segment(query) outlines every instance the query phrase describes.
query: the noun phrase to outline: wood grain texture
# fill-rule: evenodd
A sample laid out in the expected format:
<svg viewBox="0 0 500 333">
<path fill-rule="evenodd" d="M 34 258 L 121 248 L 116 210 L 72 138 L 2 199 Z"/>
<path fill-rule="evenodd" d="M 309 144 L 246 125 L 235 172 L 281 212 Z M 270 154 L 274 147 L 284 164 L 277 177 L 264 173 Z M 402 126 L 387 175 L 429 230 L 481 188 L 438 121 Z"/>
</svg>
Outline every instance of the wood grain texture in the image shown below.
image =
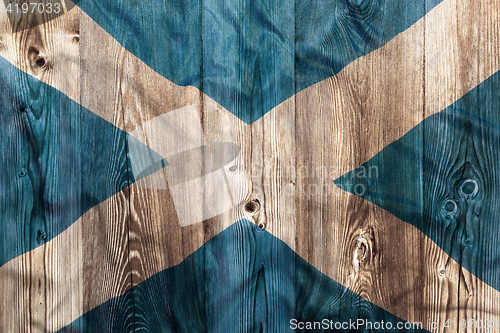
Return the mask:
<svg viewBox="0 0 500 333">
<path fill-rule="evenodd" d="M 242 162 L 251 182 L 242 195 L 246 200 L 231 212 L 182 229 L 178 223 L 169 190 L 149 190 L 135 184 L 90 211 L 60 236 L 0 268 L 2 302 L 0 321 L 9 332 L 32 332 L 55 331 L 110 298 L 121 294 L 157 272 L 177 264 L 208 240 L 239 219 L 245 218 L 256 223 L 284 241 L 303 258 L 324 273 L 373 303 L 408 321 L 479 319 L 498 319 L 500 294 L 463 269 L 421 232 L 368 202 L 334 187 L 332 180 L 365 162 L 388 144 L 397 139 L 428 116 L 442 110 L 499 69 L 499 1 L 444 1 L 416 24 L 382 48 L 352 63 L 337 75 L 305 90 L 277 107 L 251 126 L 245 124 L 193 87 L 180 87 L 161 77 L 125 50 L 84 14 L 75 9 L 66 15 L 38 27 L 11 35 L 5 26 L 1 40 L 1 54 L 21 69 L 58 89 L 116 126 L 130 132 L 158 115 L 191 104 L 197 105 L 206 140 L 235 142 L 242 148 Z M 33 44 L 47 60 L 47 68 L 36 68 L 36 55 L 31 59 L 28 50 Z"/>
<path fill-rule="evenodd" d="M 50 330 L 56 325 L 58 318 L 53 321 L 48 319 L 53 308 L 57 308 L 63 317 L 71 313 L 80 313 L 81 309 L 76 302 L 71 303 L 71 299 L 54 298 L 50 290 L 70 285 L 75 289 L 83 282 L 81 270 L 75 269 L 74 262 L 67 262 L 68 258 L 55 256 L 50 251 L 38 256 L 29 254 L 7 267 L 3 266 L 1 275 L 2 301 L 0 315 L 2 319 L 2 330 L 6 332 L 38 332 Z M 21 20 L 13 22 L 13 28 L 8 21 L 3 1 L 0 12 L 0 54 L 24 71 L 54 86 L 64 86 L 72 93 L 74 100 L 79 101 L 79 59 L 78 45 L 73 39 L 77 33 L 78 17 L 72 13 L 65 16 L 65 20 L 54 20 L 32 29 L 24 30 L 22 26 L 30 23 Z M 48 151 L 50 143 L 50 115 L 38 106 L 43 106 L 45 96 L 39 94 L 37 86 L 31 86 L 25 80 L 24 91 L 20 92 L 21 99 L 30 101 L 26 121 L 30 123 L 32 133 L 40 151 Z M 36 229 L 41 236 L 47 232 L 42 216 L 33 216 L 25 220 L 27 230 L 33 230 L 25 235 L 31 239 L 25 239 L 25 247 L 32 248 L 39 245 L 42 240 L 36 238 Z M 65 244 L 71 244 L 73 251 L 78 252 L 81 239 L 80 234 L 65 240 Z M 46 153 L 42 153 L 40 163 L 44 164 L 53 162 Z M 32 195 L 35 199 L 40 188 L 35 188 Z M 71 73 L 75 76 L 60 75 L 61 73 Z M 65 267 L 69 270 L 61 270 L 57 267 Z M 42 203 L 35 200 L 35 205 L 41 205 Z M 18 30 L 18 33 L 12 34 L 12 30 Z"/>
<path fill-rule="evenodd" d="M 483 16 L 473 14 L 476 3 L 447 1 L 438 6 L 419 22 L 379 51 L 374 52 L 349 66 L 357 66 L 356 70 L 344 70 L 334 77 L 297 94 L 294 101 L 286 101 L 295 104 L 295 116 L 286 114 L 288 108 L 282 105 L 251 126 L 256 129 L 262 121 L 263 133 L 269 133 L 281 127 L 281 119 L 294 119 L 294 137 L 277 149 L 271 144 L 262 151 L 275 153 L 264 160 L 281 161 L 280 156 L 287 156 L 283 147 L 295 146 L 295 165 L 284 162 L 264 177 L 270 181 L 268 188 L 263 190 L 267 199 L 264 203 L 266 215 L 282 212 L 286 191 L 282 190 L 281 195 L 270 195 L 277 190 L 289 188 L 296 195 L 289 209 L 291 220 L 273 220 L 267 229 L 279 236 L 307 260 L 326 274 L 354 290 L 370 301 L 409 321 L 439 321 L 477 318 L 498 320 L 498 292 L 482 282 L 479 288 L 488 295 L 496 294 L 485 302 L 479 301 L 483 296 L 467 292 L 463 287 L 463 274 L 471 278 L 471 274 L 462 269 L 420 232 L 365 202 L 330 188 L 325 180 L 334 179 L 366 161 L 388 144 L 394 141 L 426 117 L 441 110 L 499 69 L 497 51 L 477 53 L 476 43 L 466 43 L 475 36 L 459 31 L 456 25 L 465 25 L 467 21 L 473 21 L 486 36 L 493 36 L 498 26 L 498 14 Z M 482 39 L 482 50 L 493 50 L 499 41 L 496 37 Z M 480 5 L 489 8 L 498 8 L 498 2 L 485 2 Z M 285 238 L 282 229 L 292 229 L 291 238 Z M 474 79 L 464 78 L 454 73 L 468 73 Z M 279 170 L 296 170 L 283 177 Z M 478 69 L 471 69 L 470 62 L 476 63 Z M 276 179 L 282 180 L 280 185 L 271 184 Z M 455 52 L 458 44 L 464 53 Z"/>
</svg>

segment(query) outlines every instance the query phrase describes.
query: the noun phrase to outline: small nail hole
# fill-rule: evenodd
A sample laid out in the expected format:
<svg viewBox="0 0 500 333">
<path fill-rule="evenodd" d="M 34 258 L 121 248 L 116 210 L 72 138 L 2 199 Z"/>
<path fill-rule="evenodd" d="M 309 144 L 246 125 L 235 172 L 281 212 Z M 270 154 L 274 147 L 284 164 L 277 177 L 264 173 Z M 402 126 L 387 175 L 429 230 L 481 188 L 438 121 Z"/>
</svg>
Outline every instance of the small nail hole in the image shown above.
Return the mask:
<svg viewBox="0 0 500 333">
<path fill-rule="evenodd" d="M 230 167 L 229 170 L 231 172 L 232 172 L 236 171 L 237 167 L 238 166 L 234 165 Z"/>
</svg>

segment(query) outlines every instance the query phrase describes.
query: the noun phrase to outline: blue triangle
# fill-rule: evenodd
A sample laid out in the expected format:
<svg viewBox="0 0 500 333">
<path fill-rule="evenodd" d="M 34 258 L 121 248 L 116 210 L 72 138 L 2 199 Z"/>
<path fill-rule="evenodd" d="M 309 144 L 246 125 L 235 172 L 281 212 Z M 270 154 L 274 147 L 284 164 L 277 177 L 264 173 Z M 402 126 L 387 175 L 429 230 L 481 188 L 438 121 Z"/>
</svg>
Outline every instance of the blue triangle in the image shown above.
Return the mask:
<svg viewBox="0 0 500 333">
<path fill-rule="evenodd" d="M 147 171 L 141 177 L 146 176 L 168 164 L 160 156 L 126 133 L 70 99 L 58 90 L 17 69 L 4 59 L 0 57 L 0 143 L 2 151 L 0 161 L 0 265 L 47 242 L 61 233 L 91 208 L 135 182 L 131 166 Z M 137 150 L 132 159 L 129 154 L 129 144 Z"/>
<path fill-rule="evenodd" d="M 207 242 L 178 265 L 158 273 L 128 291 L 123 295 L 112 299 L 85 314 L 58 332 L 92 332 L 96 333 L 161 332 L 291 332 L 292 328 L 304 326 L 300 332 L 388 332 L 376 323 L 391 323 L 396 332 L 428 332 L 413 326 L 373 304 L 323 274 L 300 257 L 283 242 L 257 226 L 245 220 L 240 220 Z M 318 322 L 334 329 L 317 326 L 309 329 L 298 322 Z M 346 324 L 359 321 L 360 326 L 346 328 Z M 335 329 L 335 323 L 344 324 L 343 329 Z M 404 329 L 395 329 L 398 322 Z"/>
<path fill-rule="evenodd" d="M 306 0 L 287 1 L 235 0 L 161 0 L 144 3 L 133 0 L 123 0 L 118 2 L 103 0 L 80 0 L 77 5 L 124 47 L 161 75 L 180 86 L 194 85 L 247 124 L 256 121 L 273 108 L 298 92 L 336 74 L 354 60 L 380 47 L 419 20 L 442 0 Z"/>
<path fill-rule="evenodd" d="M 417 227 L 439 246 L 457 262 L 487 284 L 500 291 L 500 248 L 497 243 L 500 238 L 500 138 L 500 73 L 499 71 L 455 103 L 441 112 L 426 119 L 397 141 L 389 145 L 366 163 L 334 181 L 340 188 L 355 194 L 385 209 L 400 219 Z"/>
</svg>

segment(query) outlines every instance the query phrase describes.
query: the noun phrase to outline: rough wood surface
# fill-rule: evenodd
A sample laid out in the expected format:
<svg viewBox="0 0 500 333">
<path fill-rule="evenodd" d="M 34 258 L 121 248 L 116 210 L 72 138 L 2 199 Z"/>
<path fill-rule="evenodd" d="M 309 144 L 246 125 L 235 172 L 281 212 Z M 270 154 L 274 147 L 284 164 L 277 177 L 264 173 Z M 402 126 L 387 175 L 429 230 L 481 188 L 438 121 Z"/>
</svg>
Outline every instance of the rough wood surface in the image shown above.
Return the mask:
<svg viewBox="0 0 500 333">
<path fill-rule="evenodd" d="M 0 54 L 22 70 L 53 86 L 116 126 L 130 132 L 159 115 L 189 105 L 197 106 L 206 141 L 235 142 L 242 148 L 241 163 L 249 179 L 241 194 L 243 201 L 230 212 L 187 227 L 180 228 L 169 189 L 147 189 L 137 183 L 92 209 L 58 237 L 0 268 L 0 322 L 6 332 L 35 332 L 56 331 L 112 297 L 118 296 L 158 272 L 178 264 L 207 241 L 241 218 L 254 222 L 285 242 L 299 255 L 322 272 L 371 302 L 408 321 L 438 321 L 468 319 L 500 319 L 500 294 L 462 268 L 424 234 L 373 204 L 337 188 L 331 181 L 360 165 L 430 115 L 440 111 L 500 69 L 499 54 L 499 2 L 495 0 L 470 1 L 458 0 L 443 2 L 417 23 L 385 46 L 353 62 L 337 75 L 306 89 L 283 103 L 251 125 L 247 125 L 193 87 L 180 87 L 161 77 L 124 49 L 87 16 L 76 8 L 67 14 L 31 29 L 12 34 L 4 16 L 0 28 Z"/>
</svg>

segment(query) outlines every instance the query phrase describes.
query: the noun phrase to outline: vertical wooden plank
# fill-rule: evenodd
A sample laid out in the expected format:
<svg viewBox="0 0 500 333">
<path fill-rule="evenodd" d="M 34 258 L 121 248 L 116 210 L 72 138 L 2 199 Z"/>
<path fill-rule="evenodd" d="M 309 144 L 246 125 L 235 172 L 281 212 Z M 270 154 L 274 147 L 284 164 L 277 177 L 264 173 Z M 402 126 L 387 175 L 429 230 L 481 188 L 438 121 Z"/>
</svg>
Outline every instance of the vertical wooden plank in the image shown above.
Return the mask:
<svg viewBox="0 0 500 333">
<path fill-rule="evenodd" d="M 32 25 L 26 19 L 35 20 L 43 18 L 39 15 L 17 17 L 15 22 L 8 21 L 3 1 L 0 5 L 2 44 L 0 54 L 21 69 L 39 79 L 47 81 L 54 85 L 66 85 L 66 90 L 75 100 L 79 100 L 79 87 L 77 78 L 79 74 L 78 44 L 73 38 L 78 35 L 78 11 L 67 13 L 65 20 L 58 19 L 50 20 L 45 24 L 26 29 Z M 64 300 L 51 297 L 50 289 L 59 288 L 59 284 L 79 284 L 81 280 L 77 270 L 71 270 L 62 274 L 47 271 L 59 264 L 73 265 L 49 251 L 39 256 L 27 255 L 9 270 L 7 280 L 12 283 L 3 287 L 17 289 L 17 300 L 13 303 L 12 324 L 2 329 L 12 332 L 37 332 L 51 330 L 57 323 L 49 320 L 49 310 L 54 307 L 63 307 L 62 312 L 73 313 L 80 313 L 81 309 L 77 302 L 62 305 Z M 26 128 L 40 153 L 39 158 L 44 167 L 59 163 L 43 152 L 50 150 L 52 132 L 57 123 L 44 108 L 45 96 L 38 90 L 39 86 L 30 86 L 26 81 L 21 83 L 24 89 L 18 92 L 20 99 L 25 105 L 26 111 L 24 121 Z M 24 193 L 26 203 L 33 201 L 33 208 L 24 219 L 18 222 L 27 224 L 24 243 L 19 245 L 23 248 L 29 250 L 43 243 L 48 232 L 44 216 L 37 213 L 41 210 L 40 193 L 43 189 L 32 182 L 26 188 L 32 188 L 32 193 Z M 79 234 L 68 241 L 74 243 L 75 252 L 81 247 Z M 44 185 L 50 188 L 52 179 L 49 177 Z M 58 75 L 62 72 L 67 73 L 68 77 Z M 4 274 L 1 283 L 6 283 Z M 6 302 L 1 307 L 11 306 Z M 7 309 L 2 310 L 4 317 Z M 48 275 L 55 278 L 49 280 Z M 59 258 L 60 262 L 53 262 Z M 28 176 L 22 179 L 29 180 Z"/>
<path fill-rule="evenodd" d="M 465 4 L 464 9 L 469 9 L 469 11 L 463 15 L 474 15 L 476 20 L 469 19 L 472 25 L 477 26 L 477 33 L 473 36 L 477 38 L 477 80 L 481 81 L 493 73 L 497 71 L 499 67 L 500 57 L 488 57 L 492 50 L 497 49 L 500 44 L 500 1 L 492 0 L 494 1 L 479 1 L 473 9 Z M 462 270 L 463 278 L 470 294 L 463 298 L 460 303 L 465 305 L 466 310 L 462 312 L 460 318 L 465 320 L 474 319 L 475 323 L 481 323 L 482 326 L 469 327 L 468 330 L 476 332 L 484 332 L 486 328 L 491 327 L 498 329 L 498 325 L 492 326 L 491 313 L 497 314 L 496 318 L 496 323 L 498 324 L 500 309 L 499 298 L 496 293 L 482 283 L 470 272 Z M 497 156 L 498 153 L 494 151 L 498 147 L 492 146 L 483 148 L 489 156 Z M 494 176 L 485 181 L 490 183 L 492 188 L 499 188 L 498 180 L 493 182 Z M 479 269 L 487 269 L 490 267 L 479 267 Z M 475 79 L 471 77 L 471 82 Z"/>
<path fill-rule="evenodd" d="M 460 58 L 457 53 L 461 36 L 458 32 L 459 16 L 457 12 L 457 2 L 451 1 L 442 4 L 443 9 L 434 15 L 425 17 L 424 76 L 424 118 L 439 111 L 456 100 L 468 90 L 457 91 L 457 85 L 460 80 Z M 432 279 L 437 288 L 425 288 L 425 302 L 432 309 L 430 318 L 421 318 L 428 322 L 444 323 L 448 320 L 455 321 L 459 319 L 459 309 L 450 304 L 460 304 L 459 298 L 464 292 L 460 290 L 459 265 L 449 265 L 446 255 L 424 247 L 424 253 L 432 254 L 431 261 L 435 263 L 433 267 L 433 274 L 426 277 Z M 423 180 L 422 185 L 425 198 L 431 189 L 423 188 Z M 428 204 L 427 199 L 423 198 L 422 206 Z M 422 140 L 427 140 L 422 131 L 420 136 Z M 433 94 L 437 90 L 441 90 L 440 94 Z M 440 328 L 431 331 L 440 331 L 444 329 Z M 437 31 L 446 33 L 435 33 Z M 469 50 L 468 46 L 464 49 Z"/>
<path fill-rule="evenodd" d="M 132 287 L 132 266 L 130 262 L 130 202 L 131 194 L 129 188 L 118 195 L 111 198 L 109 205 L 101 205 L 90 214 L 97 221 L 91 225 L 95 229 L 85 228 L 85 241 L 92 245 L 84 255 L 84 289 L 83 298 L 85 312 L 89 311 L 98 304 L 115 295 L 124 293 Z M 126 74 L 119 70 L 127 58 L 126 51 L 113 45 L 109 39 L 99 39 L 99 34 L 94 24 L 83 13 L 80 24 L 81 80 L 81 104 L 119 128 L 125 128 L 125 116 L 120 88 L 120 84 Z M 124 326 L 129 325 L 133 327 L 133 312 L 128 305 L 134 300 L 128 299 L 125 305 L 125 317 L 117 319 L 123 322 Z M 108 51 L 104 58 L 98 51 L 103 49 Z M 105 318 L 98 318 L 104 326 L 107 322 Z M 107 89 L 101 89 L 102 86 L 107 86 Z M 108 102 L 102 104 L 103 99 Z"/>
<path fill-rule="evenodd" d="M 425 113 L 426 117 L 433 113 L 436 108 L 445 104 L 449 104 L 483 81 L 498 70 L 498 53 L 492 50 L 498 46 L 498 3 L 494 1 L 470 2 L 461 0 L 449 3 L 447 10 L 440 16 L 426 17 L 426 79 L 426 92 L 434 91 L 445 86 L 450 93 L 437 95 L 426 93 L 426 106 Z M 481 282 L 474 276 L 474 272 L 469 272 L 460 266 L 452 265 L 448 262 L 443 265 L 440 273 L 443 284 L 443 291 L 436 293 L 443 296 L 428 298 L 431 305 L 437 310 L 444 307 L 448 309 L 435 317 L 433 321 L 438 320 L 442 323 L 449 319 L 451 324 L 450 332 L 462 321 L 483 322 L 498 320 L 498 296 L 491 296 L 492 288 Z M 468 326 L 467 331 L 484 331 L 486 327 L 472 327 Z M 448 32 L 446 34 L 436 35 L 429 33 L 431 29 Z M 448 35 L 456 35 L 456 39 L 444 38 Z M 450 304 L 455 302 L 459 304 L 455 310 Z M 450 181 L 454 178 L 449 174 Z M 456 295 L 453 290 L 458 288 Z M 442 137 L 443 142 L 447 139 Z"/>
</svg>

